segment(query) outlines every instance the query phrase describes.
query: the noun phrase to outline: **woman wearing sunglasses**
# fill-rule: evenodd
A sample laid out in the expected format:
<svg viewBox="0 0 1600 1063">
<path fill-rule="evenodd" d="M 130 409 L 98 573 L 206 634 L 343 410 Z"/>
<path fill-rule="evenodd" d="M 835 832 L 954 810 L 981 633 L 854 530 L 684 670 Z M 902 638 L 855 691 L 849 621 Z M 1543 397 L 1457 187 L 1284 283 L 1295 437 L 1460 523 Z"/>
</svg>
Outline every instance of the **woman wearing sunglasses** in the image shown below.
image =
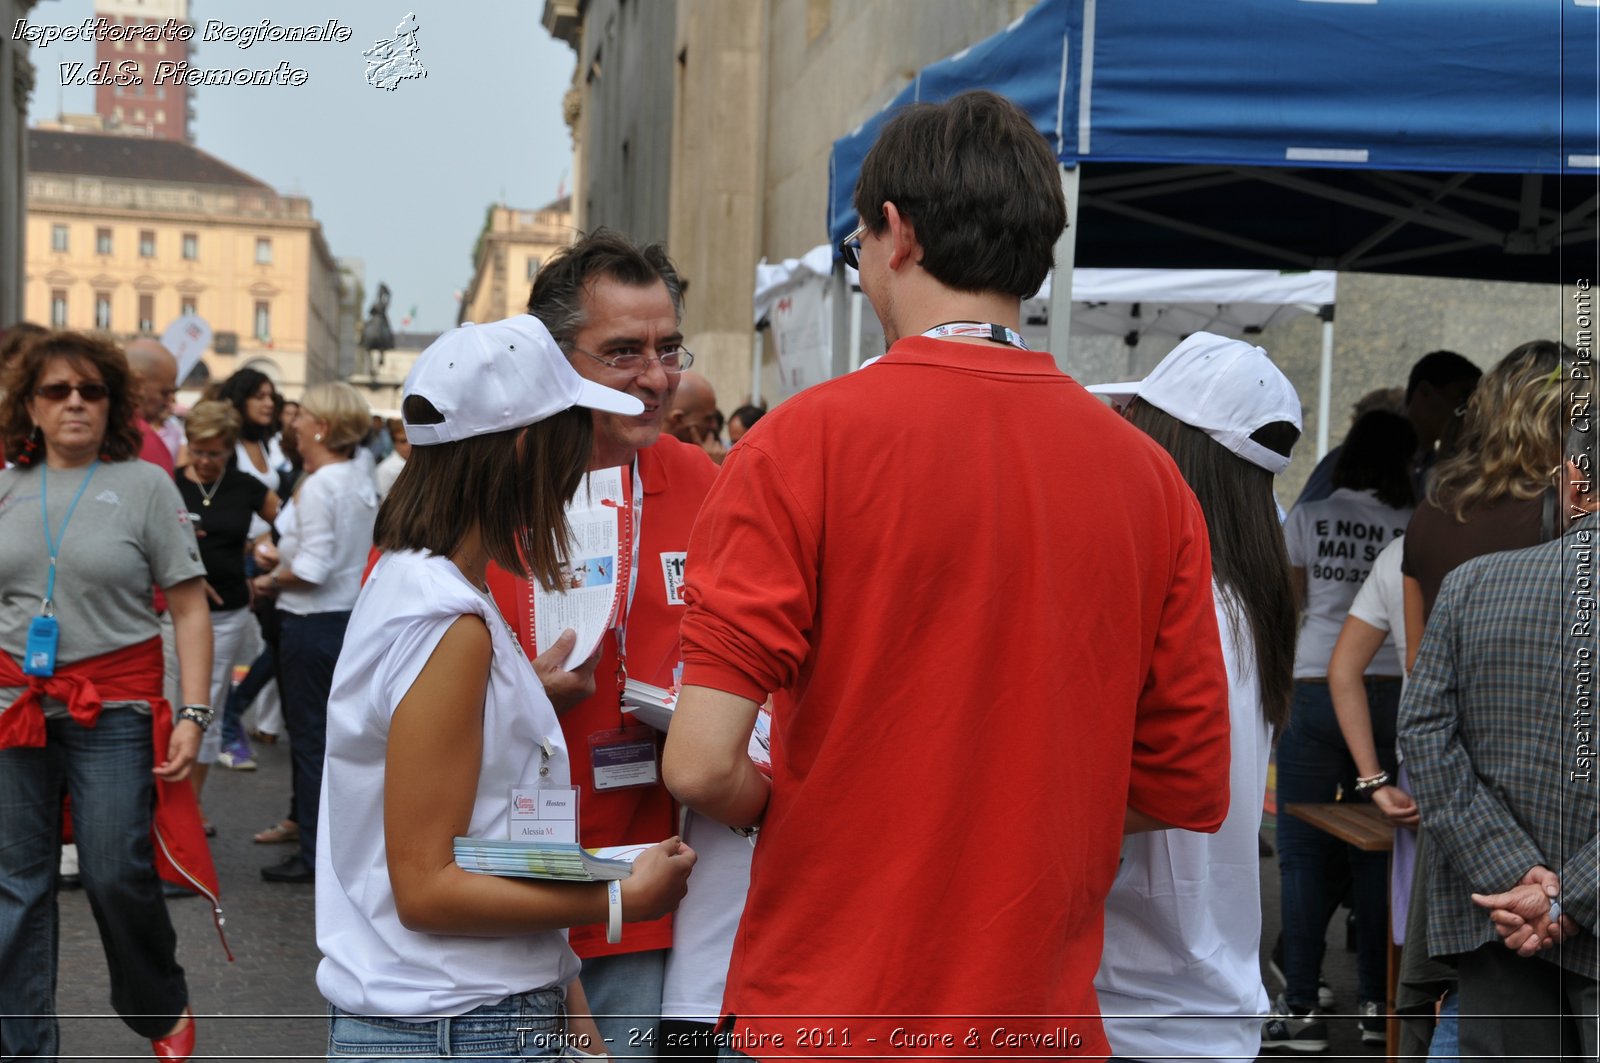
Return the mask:
<svg viewBox="0 0 1600 1063">
<path fill-rule="evenodd" d="M 137 458 L 141 446 L 124 354 L 103 340 L 72 332 L 52 332 L 34 339 L 8 367 L 0 384 L 0 437 L 15 465 L 0 472 L 0 680 L 0 943 L 0 1056 L 56 1058 L 59 1037 L 55 1011 L 57 915 L 53 895 L 58 863 L 63 789 L 70 796 L 82 880 L 102 937 L 110 972 L 111 1003 L 133 1031 L 150 1040 L 158 1059 L 187 1060 L 194 1047 L 194 1021 L 158 874 L 215 898 L 215 877 L 187 777 L 212 713 L 208 704 L 211 637 L 202 563 L 186 508 L 170 476 Z M 151 603 L 152 586 L 164 588 L 174 622 L 185 704 L 175 717 L 162 694 L 163 657 L 159 622 Z"/>
</svg>

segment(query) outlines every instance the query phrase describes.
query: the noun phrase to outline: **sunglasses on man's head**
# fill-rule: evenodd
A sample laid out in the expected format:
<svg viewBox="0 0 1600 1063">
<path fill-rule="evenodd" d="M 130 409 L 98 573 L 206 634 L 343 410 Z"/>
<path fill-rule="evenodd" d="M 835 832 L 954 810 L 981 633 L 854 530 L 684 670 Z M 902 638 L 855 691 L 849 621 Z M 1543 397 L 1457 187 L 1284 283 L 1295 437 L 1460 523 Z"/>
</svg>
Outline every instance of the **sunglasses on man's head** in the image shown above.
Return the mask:
<svg viewBox="0 0 1600 1063">
<path fill-rule="evenodd" d="M 34 394 L 38 397 L 53 401 L 64 401 L 75 391 L 86 402 L 95 402 L 107 399 L 110 390 L 104 383 L 86 383 L 75 385 L 64 383 L 52 383 L 35 388 Z"/>
</svg>

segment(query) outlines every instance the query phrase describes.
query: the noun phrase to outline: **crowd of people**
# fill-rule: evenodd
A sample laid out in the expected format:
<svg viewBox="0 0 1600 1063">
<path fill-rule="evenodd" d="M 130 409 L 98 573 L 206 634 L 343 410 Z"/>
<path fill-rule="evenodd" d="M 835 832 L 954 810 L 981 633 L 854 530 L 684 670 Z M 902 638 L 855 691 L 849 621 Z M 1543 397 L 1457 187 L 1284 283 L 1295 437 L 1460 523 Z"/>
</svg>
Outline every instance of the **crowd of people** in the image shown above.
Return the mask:
<svg viewBox="0 0 1600 1063">
<path fill-rule="evenodd" d="M 1262 347 L 1206 333 L 1191 334 L 1140 381 L 1083 388 L 1019 336 L 1021 304 L 1046 276 L 1067 213 L 1053 154 L 1019 109 L 988 92 L 897 111 L 864 161 L 854 203 L 862 225 L 840 248 L 884 326 L 886 355 L 768 410 L 744 405 L 725 418 L 683 339 L 684 283 L 663 247 L 597 229 L 541 265 L 523 316 L 446 331 L 416 361 L 396 417 L 379 420 L 349 384 L 316 384 L 289 403 L 264 374 L 242 369 L 175 417 L 176 363 L 160 346 L 22 326 L 6 331 L 0 397 L 0 1056 L 56 1058 L 54 892 L 71 872 L 89 895 L 111 973 L 112 1006 L 162 1060 L 190 1059 L 197 1029 L 163 888 L 218 898 L 203 801 L 212 769 L 253 770 L 258 742 L 285 732 L 293 768 L 287 812 L 255 841 L 292 847 L 262 878 L 313 886 L 331 1058 L 1004 1056 L 1252 1059 L 1263 1049 L 1327 1052 L 1335 1007 L 1321 973 L 1328 924 L 1343 902 L 1354 912 L 1361 1038 L 1379 1043 L 1393 1003 L 1411 1057 L 1595 1054 L 1597 809 L 1592 773 L 1570 770 L 1568 657 L 1594 640 L 1569 570 L 1593 559 L 1592 425 L 1568 400 L 1588 379 L 1582 352 L 1543 340 L 1518 346 L 1484 373 L 1459 353 L 1431 352 L 1398 390 L 1373 393 L 1285 515 L 1273 490 L 1303 432 L 1300 396 Z M 570 504 L 588 472 L 621 469 L 628 577 L 612 627 L 574 668 L 575 632 L 537 631 L 535 597 L 567 579 Z M 474 874 L 455 863 L 455 839 L 507 837 L 517 792 L 574 803 L 581 846 L 641 848 L 621 881 L 570 882 Z M 1287 804 L 1369 802 L 1396 827 L 1395 867 L 1284 813 Z M 1275 1001 L 1262 980 L 1261 828 L 1274 749 L 1281 900 Z M 678 694 L 666 734 L 638 725 L 623 698 L 630 676 Z M 1384 984 L 1391 929 L 1405 948 L 1397 997 Z M 761 716 L 770 713 L 770 764 L 748 752 Z"/>
</svg>

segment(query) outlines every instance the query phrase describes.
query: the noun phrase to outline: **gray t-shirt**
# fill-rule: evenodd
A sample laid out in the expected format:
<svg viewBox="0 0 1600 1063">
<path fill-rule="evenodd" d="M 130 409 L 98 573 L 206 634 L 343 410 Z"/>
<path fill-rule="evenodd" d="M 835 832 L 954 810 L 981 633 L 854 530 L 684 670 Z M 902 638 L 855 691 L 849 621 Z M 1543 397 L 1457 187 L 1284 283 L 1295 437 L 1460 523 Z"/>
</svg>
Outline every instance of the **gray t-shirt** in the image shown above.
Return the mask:
<svg viewBox="0 0 1600 1063">
<path fill-rule="evenodd" d="M 54 597 L 59 628 L 58 663 L 69 663 L 131 646 L 160 635 L 160 624 L 152 603 L 152 585 L 167 587 L 204 574 L 195 535 L 177 487 L 162 469 L 140 460 L 98 464 L 63 534 L 62 522 L 88 470 L 84 468 L 62 470 L 12 468 L 0 470 L 0 648 L 20 662 L 31 620 L 39 614 L 50 565 L 41 512 L 41 477 L 46 477 L 51 530 L 60 545 Z M 0 688 L 0 706 L 9 706 L 21 692 L 18 688 Z"/>
</svg>

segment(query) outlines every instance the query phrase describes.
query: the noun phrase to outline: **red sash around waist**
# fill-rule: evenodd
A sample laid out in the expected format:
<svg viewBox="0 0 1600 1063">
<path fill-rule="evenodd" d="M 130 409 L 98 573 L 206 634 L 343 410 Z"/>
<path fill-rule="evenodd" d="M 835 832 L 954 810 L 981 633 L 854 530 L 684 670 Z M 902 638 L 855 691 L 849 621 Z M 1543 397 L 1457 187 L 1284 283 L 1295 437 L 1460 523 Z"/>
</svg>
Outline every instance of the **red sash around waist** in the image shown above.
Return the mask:
<svg viewBox="0 0 1600 1063">
<path fill-rule="evenodd" d="M 135 645 L 61 666 L 49 677 L 27 676 L 9 653 L 0 652 L 0 687 L 25 687 L 23 694 L 0 714 L 0 748 L 46 746 L 47 734 L 42 702 L 45 696 L 65 702 L 72 719 L 81 727 L 96 727 L 104 702 L 143 701 L 150 703 L 154 763 L 166 761 L 174 725 L 171 706 L 163 695 L 163 649 L 159 636 Z M 187 779 L 174 783 L 157 777 L 152 836 L 156 868 L 161 878 L 207 897 L 212 903 L 219 933 L 222 929 L 218 879 L 193 790 Z"/>
</svg>

